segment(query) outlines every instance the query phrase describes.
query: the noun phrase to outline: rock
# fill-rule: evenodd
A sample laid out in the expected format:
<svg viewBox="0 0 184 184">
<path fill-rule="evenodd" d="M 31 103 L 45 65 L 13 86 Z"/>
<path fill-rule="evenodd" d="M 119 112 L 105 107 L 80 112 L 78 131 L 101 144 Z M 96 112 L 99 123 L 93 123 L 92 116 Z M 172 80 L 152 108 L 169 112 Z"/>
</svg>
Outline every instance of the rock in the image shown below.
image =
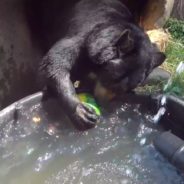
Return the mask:
<svg viewBox="0 0 184 184">
<path fill-rule="evenodd" d="M 154 69 L 150 75 L 148 77 L 144 83 L 145 84 L 155 84 L 161 82 L 168 81 L 171 76 L 172 75 L 168 72 L 160 68 L 155 68 L 157 69 Z"/>
</svg>

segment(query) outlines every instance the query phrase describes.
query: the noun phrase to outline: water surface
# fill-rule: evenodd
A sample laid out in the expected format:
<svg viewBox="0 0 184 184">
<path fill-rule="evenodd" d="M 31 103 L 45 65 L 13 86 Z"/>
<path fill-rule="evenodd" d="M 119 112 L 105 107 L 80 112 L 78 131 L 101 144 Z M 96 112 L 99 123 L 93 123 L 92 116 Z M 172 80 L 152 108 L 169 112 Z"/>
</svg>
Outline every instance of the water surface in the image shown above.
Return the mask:
<svg viewBox="0 0 184 184">
<path fill-rule="evenodd" d="M 152 115 L 148 112 L 141 114 L 140 105 L 132 105 L 126 104 L 118 105 L 111 104 L 103 111 L 104 119 L 95 128 L 85 132 L 76 131 L 61 110 L 55 103 L 51 101 L 43 105 L 38 104 L 32 107 L 24 107 L 24 110 L 19 110 L 19 122 L 9 122 L 0 125 L 0 184 L 81 184 L 117 184 L 184 184 L 184 177 L 157 152 L 152 144 L 153 138 L 159 134 L 163 130 L 151 121 Z"/>
</svg>

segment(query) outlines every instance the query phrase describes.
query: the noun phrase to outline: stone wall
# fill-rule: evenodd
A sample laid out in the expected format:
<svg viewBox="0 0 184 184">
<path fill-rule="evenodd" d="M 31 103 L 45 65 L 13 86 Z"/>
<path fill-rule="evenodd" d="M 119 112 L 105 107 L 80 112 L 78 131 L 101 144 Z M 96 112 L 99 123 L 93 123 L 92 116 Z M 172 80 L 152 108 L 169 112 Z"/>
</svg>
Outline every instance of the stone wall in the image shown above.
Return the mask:
<svg viewBox="0 0 184 184">
<path fill-rule="evenodd" d="M 42 55 L 40 51 L 34 43 L 30 32 L 27 24 L 27 20 L 25 14 L 24 4 L 23 0 L 1 0 L 0 3 L 0 107 L 6 106 L 6 105 L 11 103 L 18 99 L 19 99 L 37 90 L 35 83 L 35 77 L 37 65 Z"/>
</svg>

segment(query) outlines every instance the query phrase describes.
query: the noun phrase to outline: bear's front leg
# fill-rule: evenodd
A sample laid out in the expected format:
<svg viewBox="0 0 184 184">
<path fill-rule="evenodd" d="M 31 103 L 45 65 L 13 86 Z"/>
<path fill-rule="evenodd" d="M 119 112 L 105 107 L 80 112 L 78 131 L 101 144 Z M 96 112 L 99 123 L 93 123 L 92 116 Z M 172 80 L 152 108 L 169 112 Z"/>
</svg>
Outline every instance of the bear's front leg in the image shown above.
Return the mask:
<svg viewBox="0 0 184 184">
<path fill-rule="evenodd" d="M 75 89 L 71 81 L 70 77 L 71 70 L 80 54 L 81 50 L 81 45 L 80 41 L 75 38 L 65 39 L 58 42 L 48 53 L 44 58 L 41 65 L 41 70 L 45 73 L 47 85 L 48 89 L 51 89 L 57 97 L 60 103 L 73 123 L 78 129 L 83 130 L 91 128 L 95 126 L 98 120 L 98 116 L 95 114 L 94 110 L 90 108 L 84 104 L 79 101 L 76 94 Z"/>
</svg>

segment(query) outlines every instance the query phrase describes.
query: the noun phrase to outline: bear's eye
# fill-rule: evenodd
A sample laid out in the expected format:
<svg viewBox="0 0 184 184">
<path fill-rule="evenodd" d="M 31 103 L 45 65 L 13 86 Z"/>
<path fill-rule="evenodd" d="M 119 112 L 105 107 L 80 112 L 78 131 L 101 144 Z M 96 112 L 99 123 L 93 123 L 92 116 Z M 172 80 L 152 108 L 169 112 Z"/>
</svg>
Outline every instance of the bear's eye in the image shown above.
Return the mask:
<svg viewBox="0 0 184 184">
<path fill-rule="evenodd" d="M 119 77 L 115 79 L 114 80 L 115 84 L 116 83 L 122 82 L 120 81 L 122 80 L 128 76 L 128 72 L 126 72 Z"/>
<path fill-rule="evenodd" d="M 108 47 L 104 49 L 103 49 L 101 53 L 99 55 L 99 59 L 104 62 L 101 63 L 105 63 L 105 62 L 119 58 L 119 56 L 118 49 L 115 47 Z"/>
<path fill-rule="evenodd" d="M 124 68 L 124 72 L 122 73 L 120 77 L 116 78 L 115 81 L 117 83 L 121 81 L 126 78 L 127 78 L 133 74 L 131 73 L 134 73 L 136 71 L 137 67 L 133 67 L 132 65 L 123 66 L 126 68 Z"/>
<path fill-rule="evenodd" d="M 118 58 L 120 58 L 124 57 L 127 53 L 123 53 L 121 50 L 121 49 L 118 48 L 117 51 Z"/>
<path fill-rule="evenodd" d="M 122 52 L 122 51 L 119 47 L 117 50 L 118 57 L 121 58 L 130 57 L 128 56 L 132 57 L 136 55 L 136 49 L 130 50 L 126 52 Z"/>
</svg>

